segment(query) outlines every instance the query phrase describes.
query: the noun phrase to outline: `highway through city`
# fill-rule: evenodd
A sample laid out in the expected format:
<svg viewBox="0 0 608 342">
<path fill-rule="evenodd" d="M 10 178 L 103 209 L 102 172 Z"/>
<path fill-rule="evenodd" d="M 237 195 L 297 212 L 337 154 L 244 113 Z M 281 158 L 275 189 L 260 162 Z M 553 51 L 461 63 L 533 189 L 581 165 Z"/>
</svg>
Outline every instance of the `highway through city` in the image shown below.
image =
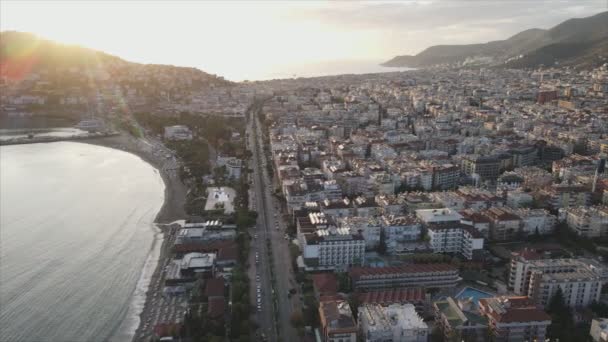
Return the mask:
<svg viewBox="0 0 608 342">
<path fill-rule="evenodd" d="M 263 147 L 262 131 L 257 118 L 257 113 L 261 108 L 261 104 L 255 104 L 250 111 L 250 118 L 248 126 L 249 145 L 252 149 L 252 157 L 251 166 L 253 170 L 253 206 L 258 213 L 257 225 L 253 233 L 255 237 L 252 244 L 252 269 L 255 274 L 251 279 L 253 298 L 260 333 L 264 333 L 269 341 L 299 341 L 295 329 L 291 326 L 290 319 L 293 311 L 300 310 L 299 294 L 287 295 L 291 289 L 299 290 L 295 283 L 289 250 L 288 241 L 285 237 L 286 226 L 281 217 L 279 204 L 276 199 L 272 197 L 272 182 L 267 170 Z M 258 310 L 258 283 L 261 297 L 261 311 Z M 257 252 L 258 262 L 255 261 Z M 259 276 L 259 282 L 255 277 Z"/>
</svg>

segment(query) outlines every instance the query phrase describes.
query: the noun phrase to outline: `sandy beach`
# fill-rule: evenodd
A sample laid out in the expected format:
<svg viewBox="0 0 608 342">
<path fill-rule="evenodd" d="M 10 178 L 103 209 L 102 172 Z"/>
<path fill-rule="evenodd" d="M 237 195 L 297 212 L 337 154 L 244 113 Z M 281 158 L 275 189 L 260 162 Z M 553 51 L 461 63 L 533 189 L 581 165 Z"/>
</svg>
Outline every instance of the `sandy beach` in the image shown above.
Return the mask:
<svg viewBox="0 0 608 342">
<path fill-rule="evenodd" d="M 184 207 L 187 192 L 187 188 L 180 180 L 177 169 L 178 165 L 176 161 L 171 158 L 166 158 L 167 152 L 161 144 L 143 139 L 138 139 L 125 134 L 84 140 L 81 142 L 122 150 L 137 155 L 155 167 L 159 172 L 165 184 L 165 199 L 162 207 L 155 220 L 163 236 L 159 252 L 152 247 L 151 258 L 159 257 L 155 260 L 149 260 L 150 264 L 156 263 L 154 270 L 148 281 L 144 278 L 143 290 L 146 294 L 143 308 L 139 314 L 139 324 L 133 335 L 132 341 L 146 341 L 153 335 L 154 321 L 157 317 L 162 298 L 163 269 L 167 264 L 175 234 L 180 225 L 170 223 L 187 218 Z M 181 303 L 161 303 L 178 308 Z"/>
</svg>

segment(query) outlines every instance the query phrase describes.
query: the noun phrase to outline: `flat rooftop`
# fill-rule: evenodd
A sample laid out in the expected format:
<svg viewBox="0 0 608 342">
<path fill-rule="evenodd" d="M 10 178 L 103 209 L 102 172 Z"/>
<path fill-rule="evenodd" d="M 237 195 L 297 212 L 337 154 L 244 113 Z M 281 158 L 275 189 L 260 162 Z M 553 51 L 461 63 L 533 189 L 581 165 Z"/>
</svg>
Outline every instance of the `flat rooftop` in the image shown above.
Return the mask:
<svg viewBox="0 0 608 342">
<path fill-rule="evenodd" d="M 205 206 L 205 210 L 209 211 L 213 210 L 222 209 L 225 214 L 229 214 L 234 213 L 234 201 L 236 194 L 235 190 L 229 187 L 208 187 L 207 190 L 207 200 Z"/>
</svg>

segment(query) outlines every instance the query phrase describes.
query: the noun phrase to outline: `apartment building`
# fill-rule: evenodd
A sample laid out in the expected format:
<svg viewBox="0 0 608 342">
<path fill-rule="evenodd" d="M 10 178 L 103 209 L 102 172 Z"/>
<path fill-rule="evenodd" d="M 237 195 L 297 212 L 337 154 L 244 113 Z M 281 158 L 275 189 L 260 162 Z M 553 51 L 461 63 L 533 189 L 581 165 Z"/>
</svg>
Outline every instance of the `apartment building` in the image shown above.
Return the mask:
<svg viewBox="0 0 608 342">
<path fill-rule="evenodd" d="M 573 307 L 583 307 L 600 298 L 601 288 L 605 279 L 605 268 L 598 264 L 586 259 L 545 259 L 538 253 L 528 250 L 512 253 L 509 280 L 508 284 L 515 294 L 530 296 L 537 304 L 547 305 L 559 287 L 562 291 L 566 305 Z"/>
<path fill-rule="evenodd" d="M 459 254 L 469 260 L 473 259 L 479 252 L 483 250 L 484 240 L 482 234 L 470 226 L 459 223 L 446 222 L 448 223 L 432 223 L 426 225 L 430 245 L 434 253 L 454 253 Z"/>
<path fill-rule="evenodd" d="M 557 210 L 557 209 L 581 206 L 589 206 L 591 199 L 591 193 L 585 186 L 579 185 L 557 184 L 549 188 L 538 192 L 537 200 L 541 202 L 546 202 L 550 208 Z"/>
<path fill-rule="evenodd" d="M 419 219 L 418 219 L 412 215 L 402 216 L 385 215 L 380 218 L 384 236 L 384 242 L 388 253 L 398 253 L 404 250 L 404 246 L 420 239 L 422 230 L 422 226 Z"/>
<path fill-rule="evenodd" d="M 573 264 L 568 266 L 560 267 L 560 271 L 550 272 L 539 270 L 532 271 L 530 277 L 530 284 L 528 292 L 529 297 L 539 304 L 544 305 L 548 305 L 554 294 L 561 288 L 566 305 L 573 307 L 585 307 L 595 301 L 599 301 L 603 282 L 599 273 L 585 265 L 579 265 Z M 553 260 L 547 260 L 546 261 L 553 262 Z M 570 267 L 565 270 L 564 267 Z"/>
<path fill-rule="evenodd" d="M 349 271 L 353 287 L 357 289 L 374 289 L 424 286 L 430 288 L 455 287 L 461 279 L 457 268 L 449 264 L 437 263 L 439 264 L 412 264 L 396 267 L 353 267 Z"/>
<path fill-rule="evenodd" d="M 487 318 L 479 314 L 479 312 L 468 303 L 461 301 L 457 301 L 448 296 L 445 300 L 440 300 L 433 303 L 435 318 L 437 325 L 442 330 L 444 341 L 459 341 L 482 342 L 487 341 L 488 322 Z"/>
<path fill-rule="evenodd" d="M 361 233 L 357 232 L 352 232 L 350 228 L 343 227 L 339 228 L 327 217 L 322 213 L 314 212 L 302 217 L 296 217 L 297 235 L 305 265 L 310 268 L 315 269 L 344 269 L 352 265 L 360 265 L 364 262 L 365 245 L 365 241 Z"/>
<path fill-rule="evenodd" d="M 363 342 L 383 342 L 387 341 L 398 342 L 425 342 L 428 340 L 429 328 L 416 311 L 414 305 L 410 304 L 392 304 L 387 306 L 383 306 L 379 304 L 364 304 L 358 308 L 358 320 Z"/>
<path fill-rule="evenodd" d="M 551 317 L 535 303 L 527 297 L 496 297 L 492 298 L 483 298 L 478 301 L 479 313 L 487 318 L 492 341 L 502 342 L 521 341 L 545 341 L 547 327 L 551 324 Z"/>
<path fill-rule="evenodd" d="M 518 209 L 514 210 L 514 214 L 520 217 L 522 221 L 522 232 L 527 235 L 539 234 L 542 235 L 551 234 L 554 230 L 557 221 L 557 217 L 555 215 L 551 215 L 547 210 L 541 209 Z"/>
<path fill-rule="evenodd" d="M 500 174 L 500 161 L 497 157 L 493 156 L 467 155 L 462 160 L 461 168 L 463 173 L 470 176 L 477 175 L 483 180 L 490 179 L 497 179 Z"/>
<path fill-rule="evenodd" d="M 593 341 L 594 342 L 608 342 L 608 318 L 597 318 L 592 320 L 590 331 L 590 335 Z"/>
<path fill-rule="evenodd" d="M 490 221 L 490 238 L 495 241 L 500 241 L 511 240 L 516 238 L 521 229 L 521 218 L 509 211 L 503 208 L 491 208 L 482 212 Z"/>
<path fill-rule="evenodd" d="M 408 287 L 406 288 L 392 288 L 377 290 L 375 291 L 357 292 L 357 298 L 360 304 L 379 304 L 385 306 L 393 304 L 413 304 L 417 313 L 422 314 L 428 311 L 430 300 L 430 294 L 427 294 L 423 287 Z"/>
<path fill-rule="evenodd" d="M 590 238 L 603 237 L 608 236 L 608 206 L 601 206 L 597 207 L 578 207 L 568 208 L 563 211 L 568 227 L 579 236 Z"/>
<path fill-rule="evenodd" d="M 347 301 L 341 300 L 335 301 L 324 301 L 319 303 L 319 314 L 321 329 L 322 341 L 327 342 L 356 342 L 358 329 L 355 320 L 354 320 L 350 306 Z"/>
</svg>

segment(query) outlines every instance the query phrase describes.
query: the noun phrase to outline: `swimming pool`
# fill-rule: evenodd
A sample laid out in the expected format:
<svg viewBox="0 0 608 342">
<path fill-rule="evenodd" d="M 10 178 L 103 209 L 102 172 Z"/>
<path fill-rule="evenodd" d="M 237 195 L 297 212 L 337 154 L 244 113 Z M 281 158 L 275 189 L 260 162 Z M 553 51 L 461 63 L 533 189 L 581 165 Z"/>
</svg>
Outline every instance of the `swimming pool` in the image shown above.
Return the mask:
<svg viewBox="0 0 608 342">
<path fill-rule="evenodd" d="M 473 302 L 477 306 L 479 299 L 493 297 L 496 295 L 488 292 L 482 291 L 472 287 L 465 287 L 462 291 L 455 296 L 455 298 L 459 300 L 463 299 L 472 298 Z"/>
</svg>

